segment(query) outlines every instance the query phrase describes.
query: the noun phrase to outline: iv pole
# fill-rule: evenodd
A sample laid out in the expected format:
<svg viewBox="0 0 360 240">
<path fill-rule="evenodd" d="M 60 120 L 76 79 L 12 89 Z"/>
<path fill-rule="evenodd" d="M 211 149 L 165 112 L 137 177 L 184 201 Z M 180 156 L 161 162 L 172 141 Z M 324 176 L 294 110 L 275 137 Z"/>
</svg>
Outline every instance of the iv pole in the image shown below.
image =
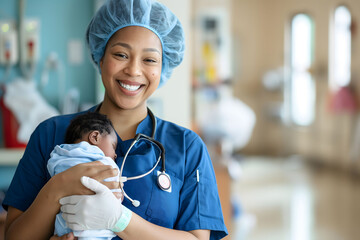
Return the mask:
<svg viewBox="0 0 360 240">
<path fill-rule="evenodd" d="M 24 45 L 23 40 L 24 42 L 24 36 L 25 28 L 24 24 L 25 22 L 25 18 L 26 0 L 19 0 L 19 39 L 20 65 L 20 69 L 22 74 L 26 80 L 31 80 L 35 70 L 35 59 L 32 59 L 27 62 L 27 58 L 26 57 L 28 53 L 31 59 L 32 57 L 31 54 L 33 54 L 34 50 L 34 46 L 32 45 L 27 46 L 28 48 L 23 47 Z M 28 50 L 28 52 L 25 51 Z"/>
</svg>

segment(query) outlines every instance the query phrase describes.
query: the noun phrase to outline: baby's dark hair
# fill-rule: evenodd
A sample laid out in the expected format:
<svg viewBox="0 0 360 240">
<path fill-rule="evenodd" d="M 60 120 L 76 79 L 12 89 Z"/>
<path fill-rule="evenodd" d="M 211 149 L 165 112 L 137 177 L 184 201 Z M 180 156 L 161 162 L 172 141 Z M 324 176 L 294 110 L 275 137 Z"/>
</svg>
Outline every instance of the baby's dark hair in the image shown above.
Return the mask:
<svg viewBox="0 0 360 240">
<path fill-rule="evenodd" d="M 111 119 L 108 119 L 106 115 L 101 114 L 97 112 L 88 112 L 83 114 L 79 115 L 72 120 L 66 131 L 65 139 L 65 143 L 67 144 L 71 144 L 82 138 L 82 137 L 85 133 L 89 133 L 91 131 L 97 130 L 102 134 L 106 131 L 109 135 L 113 130 L 113 126 L 110 120 Z"/>
</svg>

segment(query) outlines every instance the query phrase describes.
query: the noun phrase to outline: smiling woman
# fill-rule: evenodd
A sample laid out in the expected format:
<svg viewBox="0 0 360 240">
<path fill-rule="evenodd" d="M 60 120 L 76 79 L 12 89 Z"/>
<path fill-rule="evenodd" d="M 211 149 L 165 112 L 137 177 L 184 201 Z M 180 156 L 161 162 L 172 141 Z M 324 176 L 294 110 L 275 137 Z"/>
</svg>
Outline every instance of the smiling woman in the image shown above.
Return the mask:
<svg viewBox="0 0 360 240">
<path fill-rule="evenodd" d="M 184 33 L 181 22 L 165 5 L 153 0 L 108 0 L 97 12 L 89 24 L 86 34 L 86 38 L 93 62 L 99 69 L 105 90 L 104 98 L 102 103 L 86 111 L 103 113 L 110 119 L 117 134 L 116 165 L 120 165 L 128 159 L 126 166 L 122 169 L 125 176 L 136 176 L 145 172 L 159 159 L 164 163 L 166 150 L 166 175 L 164 167 L 156 165 L 151 173 L 135 181 L 125 182 L 123 188 L 129 195 L 137 198 L 141 205 L 132 205 L 130 199 L 119 201 L 110 191 L 118 182 L 106 182 L 105 179 L 116 176 L 117 171 L 98 162 L 80 164 L 70 168 L 50 178 L 44 168 L 55 145 L 64 143 L 64 130 L 79 113 L 59 116 L 47 120 L 38 126 L 31 138 L 10 187 L 3 206 L 8 209 L 6 232 L 7 239 L 48 239 L 52 234 L 53 220 L 60 207 L 67 225 L 74 231 L 105 229 L 110 229 L 117 235 L 116 239 L 177 239 L 181 240 L 190 239 L 220 239 L 226 236 L 227 232 L 222 213 L 213 166 L 205 144 L 195 132 L 168 121 L 152 116 L 146 102 L 154 92 L 168 81 L 174 69 L 183 61 L 185 44 Z M 150 145 L 148 141 L 136 142 L 138 133 L 147 136 L 149 141 L 162 143 L 163 148 L 160 155 L 158 144 Z M 171 188 L 161 182 L 158 187 L 156 180 L 159 176 L 171 179 Z"/>
</svg>

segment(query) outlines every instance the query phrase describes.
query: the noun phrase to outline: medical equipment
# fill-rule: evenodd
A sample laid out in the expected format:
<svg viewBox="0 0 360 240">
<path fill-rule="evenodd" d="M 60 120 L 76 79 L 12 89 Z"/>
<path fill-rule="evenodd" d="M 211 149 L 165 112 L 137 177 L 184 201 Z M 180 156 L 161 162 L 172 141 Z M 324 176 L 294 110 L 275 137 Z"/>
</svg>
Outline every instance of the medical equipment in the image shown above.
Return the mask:
<svg viewBox="0 0 360 240">
<path fill-rule="evenodd" d="M 29 80 L 33 77 L 39 57 L 40 45 L 40 39 L 39 35 L 40 31 L 40 21 L 37 19 L 25 19 L 26 0 L 19 0 L 19 41 L 20 49 L 19 47 L 20 53 L 20 68 L 23 75 L 25 79 Z"/>
<path fill-rule="evenodd" d="M 22 31 L 22 38 L 20 42 L 21 46 L 21 61 L 25 62 L 26 63 L 33 63 L 38 61 L 39 57 L 39 28 L 40 23 L 38 20 L 34 19 L 26 19 L 24 22 L 23 29 L 19 29 Z"/>
<path fill-rule="evenodd" d="M 60 109 L 61 114 L 68 114 L 77 112 L 79 108 L 80 93 L 75 87 L 65 92 L 65 69 L 63 63 L 56 52 L 50 52 L 44 64 L 41 74 L 41 78 L 39 86 L 40 92 L 44 92 L 45 86 L 49 84 L 49 77 L 51 72 L 55 73 L 57 77 L 56 78 L 58 86 L 58 99 L 64 98 L 58 102 L 58 109 Z M 55 79 L 50 79 L 53 81 Z"/>
<path fill-rule="evenodd" d="M 2 65 L 11 66 L 16 64 L 18 60 L 17 33 L 14 23 L 10 21 L 1 21 L 0 24 L 0 64 Z"/>
<path fill-rule="evenodd" d="M 10 75 L 11 70 L 16 63 L 18 62 L 18 49 L 17 44 L 18 46 L 17 37 L 17 32 L 15 27 L 15 23 L 12 21 L 0 21 L 0 65 L 4 66 L 5 68 L 4 74 L 1 78 L 1 82 L 3 83 L 7 82 Z"/>
<path fill-rule="evenodd" d="M 134 140 L 131 144 L 124 157 L 122 164 L 120 168 L 120 176 L 121 182 L 125 182 L 131 180 L 139 179 L 144 177 L 153 172 L 158 165 L 162 158 L 162 163 L 161 170 L 157 174 L 157 184 L 160 189 L 164 191 L 171 192 L 171 180 L 170 175 L 166 174 L 165 163 L 165 150 L 162 144 L 158 141 L 154 139 L 156 131 L 157 123 L 155 116 L 149 108 L 147 108 L 149 116 L 150 116 L 153 126 L 151 137 L 140 133 L 136 134 Z M 122 176 L 123 171 L 126 160 L 129 153 L 135 144 L 141 140 L 146 140 L 154 144 L 159 148 L 160 152 L 159 156 L 154 166 L 150 170 L 143 174 L 136 176 L 128 177 Z M 140 206 L 140 202 L 129 197 L 124 190 L 122 184 L 119 185 L 124 195 L 128 200 L 132 202 L 133 206 L 137 207 Z M 96 108 L 96 111 L 99 111 L 101 104 Z"/>
</svg>

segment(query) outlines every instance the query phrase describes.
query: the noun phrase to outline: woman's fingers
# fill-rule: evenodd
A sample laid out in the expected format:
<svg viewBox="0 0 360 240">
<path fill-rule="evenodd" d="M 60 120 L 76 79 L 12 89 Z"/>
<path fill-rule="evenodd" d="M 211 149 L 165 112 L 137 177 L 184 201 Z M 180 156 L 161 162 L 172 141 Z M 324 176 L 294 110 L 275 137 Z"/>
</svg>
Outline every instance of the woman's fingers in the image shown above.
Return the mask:
<svg viewBox="0 0 360 240">
<path fill-rule="evenodd" d="M 61 198 L 59 201 L 61 205 L 73 205 L 77 203 L 78 203 L 79 199 L 81 199 L 81 196 L 79 195 L 71 195 L 73 196 L 69 196 Z"/>
<path fill-rule="evenodd" d="M 89 177 L 94 178 L 97 180 L 103 180 L 103 179 L 116 176 L 118 172 L 118 170 L 109 165 L 104 165 L 102 162 L 98 161 L 93 161 L 95 162 L 85 163 L 79 164 L 65 171 L 66 172 L 71 172 L 72 174 L 81 175 L 80 177 L 84 176 L 88 176 Z"/>
<path fill-rule="evenodd" d="M 115 181 L 105 182 L 107 181 L 101 181 L 101 183 L 110 189 L 120 189 L 120 183 Z"/>
<path fill-rule="evenodd" d="M 55 189 L 59 189 L 58 195 L 61 197 L 73 195 L 90 195 L 94 192 L 84 186 L 83 185 L 80 180 L 82 176 L 86 176 L 97 180 L 102 183 L 104 179 L 117 176 L 118 170 L 113 168 L 109 165 L 105 165 L 99 161 L 95 161 L 95 162 L 79 164 L 69 169 L 54 176 L 51 180 L 55 184 Z M 106 186 L 110 188 L 118 188 L 118 186 L 114 187 L 117 184 L 111 183 Z"/>
<path fill-rule="evenodd" d="M 101 171 L 99 168 L 98 170 L 94 176 L 87 176 L 93 178 L 95 178 L 93 179 L 100 181 L 101 183 L 104 179 L 117 176 L 118 172 L 118 169 L 111 167 L 113 166 L 107 165 L 103 165 L 107 168 L 101 168 Z"/>
</svg>

